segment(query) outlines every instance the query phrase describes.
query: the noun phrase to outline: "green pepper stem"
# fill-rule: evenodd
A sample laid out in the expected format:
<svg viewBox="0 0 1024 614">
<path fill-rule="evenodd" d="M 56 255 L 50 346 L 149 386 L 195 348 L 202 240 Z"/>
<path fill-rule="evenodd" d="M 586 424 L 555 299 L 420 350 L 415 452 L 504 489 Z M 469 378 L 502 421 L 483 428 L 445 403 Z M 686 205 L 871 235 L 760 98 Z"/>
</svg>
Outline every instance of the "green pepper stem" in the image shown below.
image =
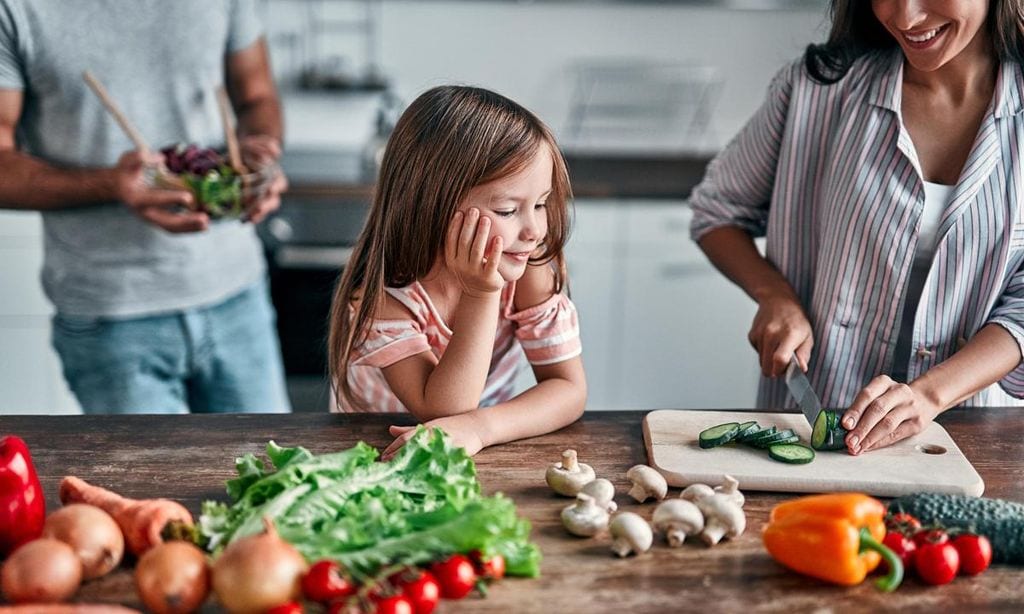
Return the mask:
<svg viewBox="0 0 1024 614">
<path fill-rule="evenodd" d="M 889 548 L 875 539 L 866 527 L 860 530 L 860 552 L 869 551 L 874 551 L 879 553 L 888 566 L 889 570 L 887 574 L 876 581 L 876 587 L 885 592 L 890 592 L 896 589 L 902 581 L 904 573 L 904 569 L 901 558 Z"/>
</svg>

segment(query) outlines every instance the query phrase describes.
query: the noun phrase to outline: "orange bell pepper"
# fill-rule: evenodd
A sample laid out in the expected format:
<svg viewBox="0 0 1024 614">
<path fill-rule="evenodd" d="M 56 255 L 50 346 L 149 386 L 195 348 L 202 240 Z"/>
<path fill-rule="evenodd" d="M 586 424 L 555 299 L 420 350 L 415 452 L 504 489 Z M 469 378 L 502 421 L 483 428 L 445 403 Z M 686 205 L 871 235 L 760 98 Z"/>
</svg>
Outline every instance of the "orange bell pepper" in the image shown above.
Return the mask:
<svg viewBox="0 0 1024 614">
<path fill-rule="evenodd" d="M 785 502 L 772 509 L 769 521 L 763 532 L 763 541 L 768 551 L 776 561 L 797 572 L 833 583 L 850 586 L 858 584 L 884 559 L 888 565 L 889 573 L 876 583 L 882 591 L 892 591 L 902 582 L 903 566 L 900 558 L 882 543 L 885 533 L 884 517 L 887 509 L 880 501 L 861 493 L 837 493 L 803 497 Z"/>
</svg>

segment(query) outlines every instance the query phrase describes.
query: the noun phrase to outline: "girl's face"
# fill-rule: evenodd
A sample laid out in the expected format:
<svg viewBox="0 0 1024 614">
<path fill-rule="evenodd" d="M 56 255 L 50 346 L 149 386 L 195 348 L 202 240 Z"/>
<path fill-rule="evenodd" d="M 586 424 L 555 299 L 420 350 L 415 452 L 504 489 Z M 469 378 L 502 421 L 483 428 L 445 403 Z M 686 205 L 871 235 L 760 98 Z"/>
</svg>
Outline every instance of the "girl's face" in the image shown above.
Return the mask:
<svg viewBox="0 0 1024 614">
<path fill-rule="evenodd" d="M 872 0 L 872 9 L 877 19 L 900 45 L 910 65 L 919 70 L 926 72 L 938 69 L 960 54 L 973 42 L 983 43 L 983 38 L 975 36 L 984 28 L 989 8 L 990 0 Z"/>
<path fill-rule="evenodd" d="M 490 237 L 502 236 L 503 251 L 498 270 L 505 281 L 518 280 L 525 272 L 529 257 L 546 237 L 548 224 L 546 206 L 547 199 L 552 190 L 553 160 L 547 146 L 541 146 L 529 164 L 514 174 L 470 189 L 459 207 L 460 212 L 474 207 L 480 210 L 482 216 L 491 219 Z"/>
</svg>

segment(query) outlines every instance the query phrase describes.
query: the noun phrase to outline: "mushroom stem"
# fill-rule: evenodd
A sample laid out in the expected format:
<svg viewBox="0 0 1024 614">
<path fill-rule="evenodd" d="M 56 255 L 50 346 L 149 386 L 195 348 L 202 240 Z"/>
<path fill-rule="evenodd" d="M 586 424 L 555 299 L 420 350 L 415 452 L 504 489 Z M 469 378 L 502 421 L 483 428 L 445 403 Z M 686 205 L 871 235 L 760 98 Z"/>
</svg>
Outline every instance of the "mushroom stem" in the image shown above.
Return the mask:
<svg viewBox="0 0 1024 614">
<path fill-rule="evenodd" d="M 567 471 L 576 471 L 577 467 L 577 453 L 574 449 L 569 449 L 562 452 L 562 468 Z"/>
</svg>

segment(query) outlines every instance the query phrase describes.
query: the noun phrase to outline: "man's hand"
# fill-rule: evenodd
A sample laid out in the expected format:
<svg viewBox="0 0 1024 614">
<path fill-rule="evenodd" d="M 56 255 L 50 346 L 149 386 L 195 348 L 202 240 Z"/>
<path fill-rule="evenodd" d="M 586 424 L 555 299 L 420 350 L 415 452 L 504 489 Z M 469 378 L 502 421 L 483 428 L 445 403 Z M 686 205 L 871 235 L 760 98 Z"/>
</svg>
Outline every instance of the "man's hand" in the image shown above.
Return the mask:
<svg viewBox="0 0 1024 614">
<path fill-rule="evenodd" d="M 276 139 L 265 135 L 251 135 L 243 138 L 240 142 L 243 159 L 251 172 L 267 171 L 271 173 L 270 177 L 255 186 L 245 185 L 242 190 L 245 195 L 245 220 L 258 223 L 280 207 L 280 195 L 288 189 L 287 179 L 277 164 L 281 154 L 281 147 Z"/>
<path fill-rule="evenodd" d="M 194 210 L 194 199 L 191 193 L 182 189 L 167 189 L 154 187 L 147 182 L 145 171 L 147 167 L 154 168 L 162 163 L 162 155 L 154 152 L 144 157 L 140 151 L 129 151 L 122 155 L 115 168 L 115 191 L 119 199 L 144 220 L 172 233 L 186 233 L 206 230 L 209 224 L 209 215 Z"/>
</svg>

